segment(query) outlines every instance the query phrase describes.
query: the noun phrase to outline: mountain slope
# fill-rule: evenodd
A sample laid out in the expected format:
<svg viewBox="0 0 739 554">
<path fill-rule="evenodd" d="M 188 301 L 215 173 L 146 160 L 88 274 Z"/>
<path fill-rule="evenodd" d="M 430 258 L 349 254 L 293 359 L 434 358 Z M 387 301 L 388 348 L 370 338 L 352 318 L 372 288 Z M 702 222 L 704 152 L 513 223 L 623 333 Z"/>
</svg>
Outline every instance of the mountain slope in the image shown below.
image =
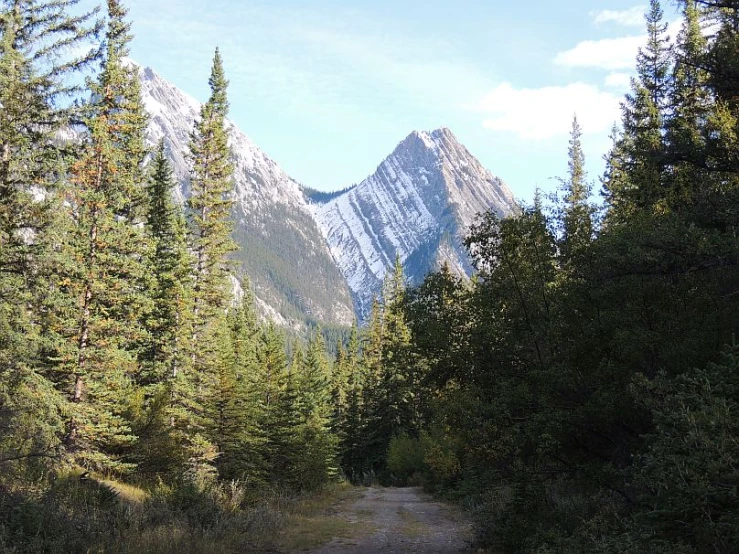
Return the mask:
<svg viewBox="0 0 739 554">
<path fill-rule="evenodd" d="M 428 272 L 438 268 L 445 262 L 458 271 L 470 275 L 472 268 L 462 243 L 465 232 L 478 213 L 492 208 L 502 216 L 517 210 L 514 198 L 507 186 L 479 163 L 447 128 L 429 132 L 415 132 L 408 136 L 378 168 L 374 174 L 355 187 L 325 203 L 314 205 L 314 213 L 340 270 L 347 280 L 360 316 L 366 316 L 374 296 L 379 292 L 386 270 L 392 265 L 397 253 L 403 263 L 407 276 L 414 282 L 420 281 Z"/>
<path fill-rule="evenodd" d="M 305 320 L 343 324 L 350 324 L 354 316 L 350 293 L 328 250 L 299 184 L 292 179 L 245 135 L 229 121 L 227 125 L 235 170 L 235 239 L 240 248 L 235 257 L 252 282 L 259 307 L 263 314 L 290 326 L 298 326 Z M 200 109 L 200 104 L 148 68 L 140 68 L 142 98 L 151 117 L 147 138 L 152 145 L 163 137 L 180 186 L 177 194 L 181 203 L 189 194 L 189 184 L 187 154 L 191 129 Z"/>
</svg>

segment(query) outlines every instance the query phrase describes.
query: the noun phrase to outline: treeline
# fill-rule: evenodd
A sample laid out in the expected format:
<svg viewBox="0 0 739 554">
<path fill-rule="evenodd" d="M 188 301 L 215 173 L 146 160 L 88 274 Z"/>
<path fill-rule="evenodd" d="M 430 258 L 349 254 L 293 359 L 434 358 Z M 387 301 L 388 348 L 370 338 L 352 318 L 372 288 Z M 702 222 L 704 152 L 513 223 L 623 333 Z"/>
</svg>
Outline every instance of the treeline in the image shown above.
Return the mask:
<svg viewBox="0 0 739 554">
<path fill-rule="evenodd" d="M 404 403 L 420 407 L 415 419 L 399 413 L 387 457 L 388 472 L 462 499 L 478 514 L 478 540 L 496 552 L 547 553 L 561 552 L 730 553 L 739 551 L 739 299 L 739 60 L 739 1 L 681 1 L 683 21 L 674 44 L 668 38 L 660 2 L 653 0 L 646 15 L 648 43 L 639 53 L 632 89 L 624 100 L 622 125 L 615 130 L 602 185 L 603 207 L 592 203 L 576 119 L 569 144 L 569 170 L 558 199 L 546 204 L 540 197 L 514 217 L 502 220 L 489 213 L 480 217 L 466 241 L 479 273 L 470 283 L 444 269 L 405 294 L 403 316 L 412 336 L 399 352 L 386 352 L 385 364 L 404 357 L 395 380 L 400 384 L 416 382 Z"/>
</svg>

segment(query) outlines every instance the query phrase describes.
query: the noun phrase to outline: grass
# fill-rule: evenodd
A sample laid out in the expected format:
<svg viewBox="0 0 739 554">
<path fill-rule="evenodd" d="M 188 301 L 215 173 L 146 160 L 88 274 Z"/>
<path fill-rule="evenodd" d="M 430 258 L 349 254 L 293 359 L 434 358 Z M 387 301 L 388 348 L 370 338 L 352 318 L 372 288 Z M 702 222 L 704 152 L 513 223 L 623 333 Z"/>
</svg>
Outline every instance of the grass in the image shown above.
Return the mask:
<svg viewBox="0 0 739 554">
<path fill-rule="evenodd" d="M 112 480 L 97 480 L 99 485 L 106 488 L 114 494 L 119 500 L 131 505 L 138 505 L 142 504 L 151 497 L 150 493 L 143 489 L 132 485 Z"/>
<path fill-rule="evenodd" d="M 157 484 L 149 490 L 101 476 L 89 476 L 83 480 L 77 473 L 57 479 L 50 487 L 18 491 L 0 488 L 0 553 L 44 552 L 50 554 L 230 554 L 277 552 L 298 552 L 318 546 L 334 537 L 351 537 L 360 529 L 339 516 L 333 504 L 352 500 L 362 493 L 347 485 L 329 485 L 326 490 L 302 495 L 267 493 L 261 501 L 243 502 L 247 485 L 238 482 L 218 484 L 206 490 Z"/>
<path fill-rule="evenodd" d="M 413 513 L 401 508 L 398 513 L 402 521 L 402 525 L 400 529 L 401 533 L 407 537 L 413 539 L 419 538 L 425 535 L 429 534 L 429 526 L 423 522 L 419 521 Z"/>
<path fill-rule="evenodd" d="M 278 547 L 282 552 L 293 553 L 309 551 L 319 547 L 329 542 L 333 539 L 348 540 L 370 533 L 372 529 L 371 524 L 352 522 L 341 514 L 342 507 L 362 496 L 362 489 L 345 484 L 337 484 L 327 488 L 319 494 L 309 496 L 298 502 L 290 509 L 282 532 L 278 540 Z"/>
</svg>

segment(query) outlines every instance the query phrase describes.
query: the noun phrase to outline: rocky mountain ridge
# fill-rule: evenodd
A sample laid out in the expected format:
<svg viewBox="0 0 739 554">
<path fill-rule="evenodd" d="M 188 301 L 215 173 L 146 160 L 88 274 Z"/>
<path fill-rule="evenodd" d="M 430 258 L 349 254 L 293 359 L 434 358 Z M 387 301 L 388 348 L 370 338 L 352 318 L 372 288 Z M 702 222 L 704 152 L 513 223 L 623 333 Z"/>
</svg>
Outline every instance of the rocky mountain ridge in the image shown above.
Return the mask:
<svg viewBox="0 0 739 554">
<path fill-rule="evenodd" d="M 437 269 L 445 262 L 458 272 L 471 275 L 472 267 L 462 243 L 465 232 L 478 213 L 493 208 L 499 215 L 509 215 L 517 209 L 514 197 L 505 184 L 488 170 L 460 143 L 449 129 L 443 128 L 430 132 L 413 132 L 397 146 L 393 153 L 380 165 L 375 173 L 345 193 L 322 204 L 314 205 L 314 213 L 334 257 L 352 292 L 359 316 L 366 316 L 373 298 L 379 291 L 386 272 L 398 255 L 411 282 L 418 282 L 430 271 Z"/>
<path fill-rule="evenodd" d="M 241 250 L 235 256 L 240 265 L 239 274 L 248 275 L 261 313 L 283 325 L 299 328 L 306 319 L 349 326 L 354 318 L 352 300 L 344 279 L 336 267 L 312 214 L 312 210 L 299 184 L 286 173 L 231 122 L 226 122 L 234 166 L 235 238 Z M 200 103 L 161 77 L 153 69 L 139 67 L 143 103 L 151 117 L 146 138 L 152 146 L 163 138 L 180 185 L 176 194 L 181 203 L 189 194 L 189 164 L 187 158 L 191 130 L 200 110 Z"/>
<path fill-rule="evenodd" d="M 281 324 L 297 328 L 307 322 L 349 325 L 356 315 L 362 320 L 368 313 L 373 297 L 379 293 L 385 273 L 398 255 L 411 282 L 416 282 L 446 262 L 459 273 L 470 275 L 472 268 L 462 243 L 465 232 L 478 213 L 492 208 L 503 216 L 517 210 L 513 195 L 503 182 L 480 164 L 447 128 L 409 134 L 380 165 L 375 173 L 357 185 L 335 193 L 323 193 L 302 187 L 231 122 L 226 121 L 235 169 L 235 239 L 240 248 L 236 256 L 242 274 L 249 276 L 261 314 Z M 150 69 L 139 67 L 143 102 L 151 117 L 147 138 L 152 145 L 163 138 L 180 185 L 176 194 L 181 203 L 189 194 L 189 166 L 187 155 L 191 131 L 201 104 Z"/>
</svg>

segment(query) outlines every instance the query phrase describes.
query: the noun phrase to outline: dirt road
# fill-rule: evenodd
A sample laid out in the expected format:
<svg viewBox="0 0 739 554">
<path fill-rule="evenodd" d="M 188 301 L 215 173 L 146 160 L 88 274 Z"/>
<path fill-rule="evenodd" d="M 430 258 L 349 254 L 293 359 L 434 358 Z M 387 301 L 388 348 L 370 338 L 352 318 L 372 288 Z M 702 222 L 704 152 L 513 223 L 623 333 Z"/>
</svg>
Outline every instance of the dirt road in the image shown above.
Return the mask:
<svg viewBox="0 0 739 554">
<path fill-rule="evenodd" d="M 340 516 L 355 526 L 358 531 L 352 538 L 335 538 L 312 554 L 375 554 L 427 553 L 434 554 L 469 552 L 471 529 L 458 512 L 448 506 L 435 502 L 416 488 L 383 488 L 373 487 L 366 490 L 361 498 L 341 508 Z"/>
</svg>

